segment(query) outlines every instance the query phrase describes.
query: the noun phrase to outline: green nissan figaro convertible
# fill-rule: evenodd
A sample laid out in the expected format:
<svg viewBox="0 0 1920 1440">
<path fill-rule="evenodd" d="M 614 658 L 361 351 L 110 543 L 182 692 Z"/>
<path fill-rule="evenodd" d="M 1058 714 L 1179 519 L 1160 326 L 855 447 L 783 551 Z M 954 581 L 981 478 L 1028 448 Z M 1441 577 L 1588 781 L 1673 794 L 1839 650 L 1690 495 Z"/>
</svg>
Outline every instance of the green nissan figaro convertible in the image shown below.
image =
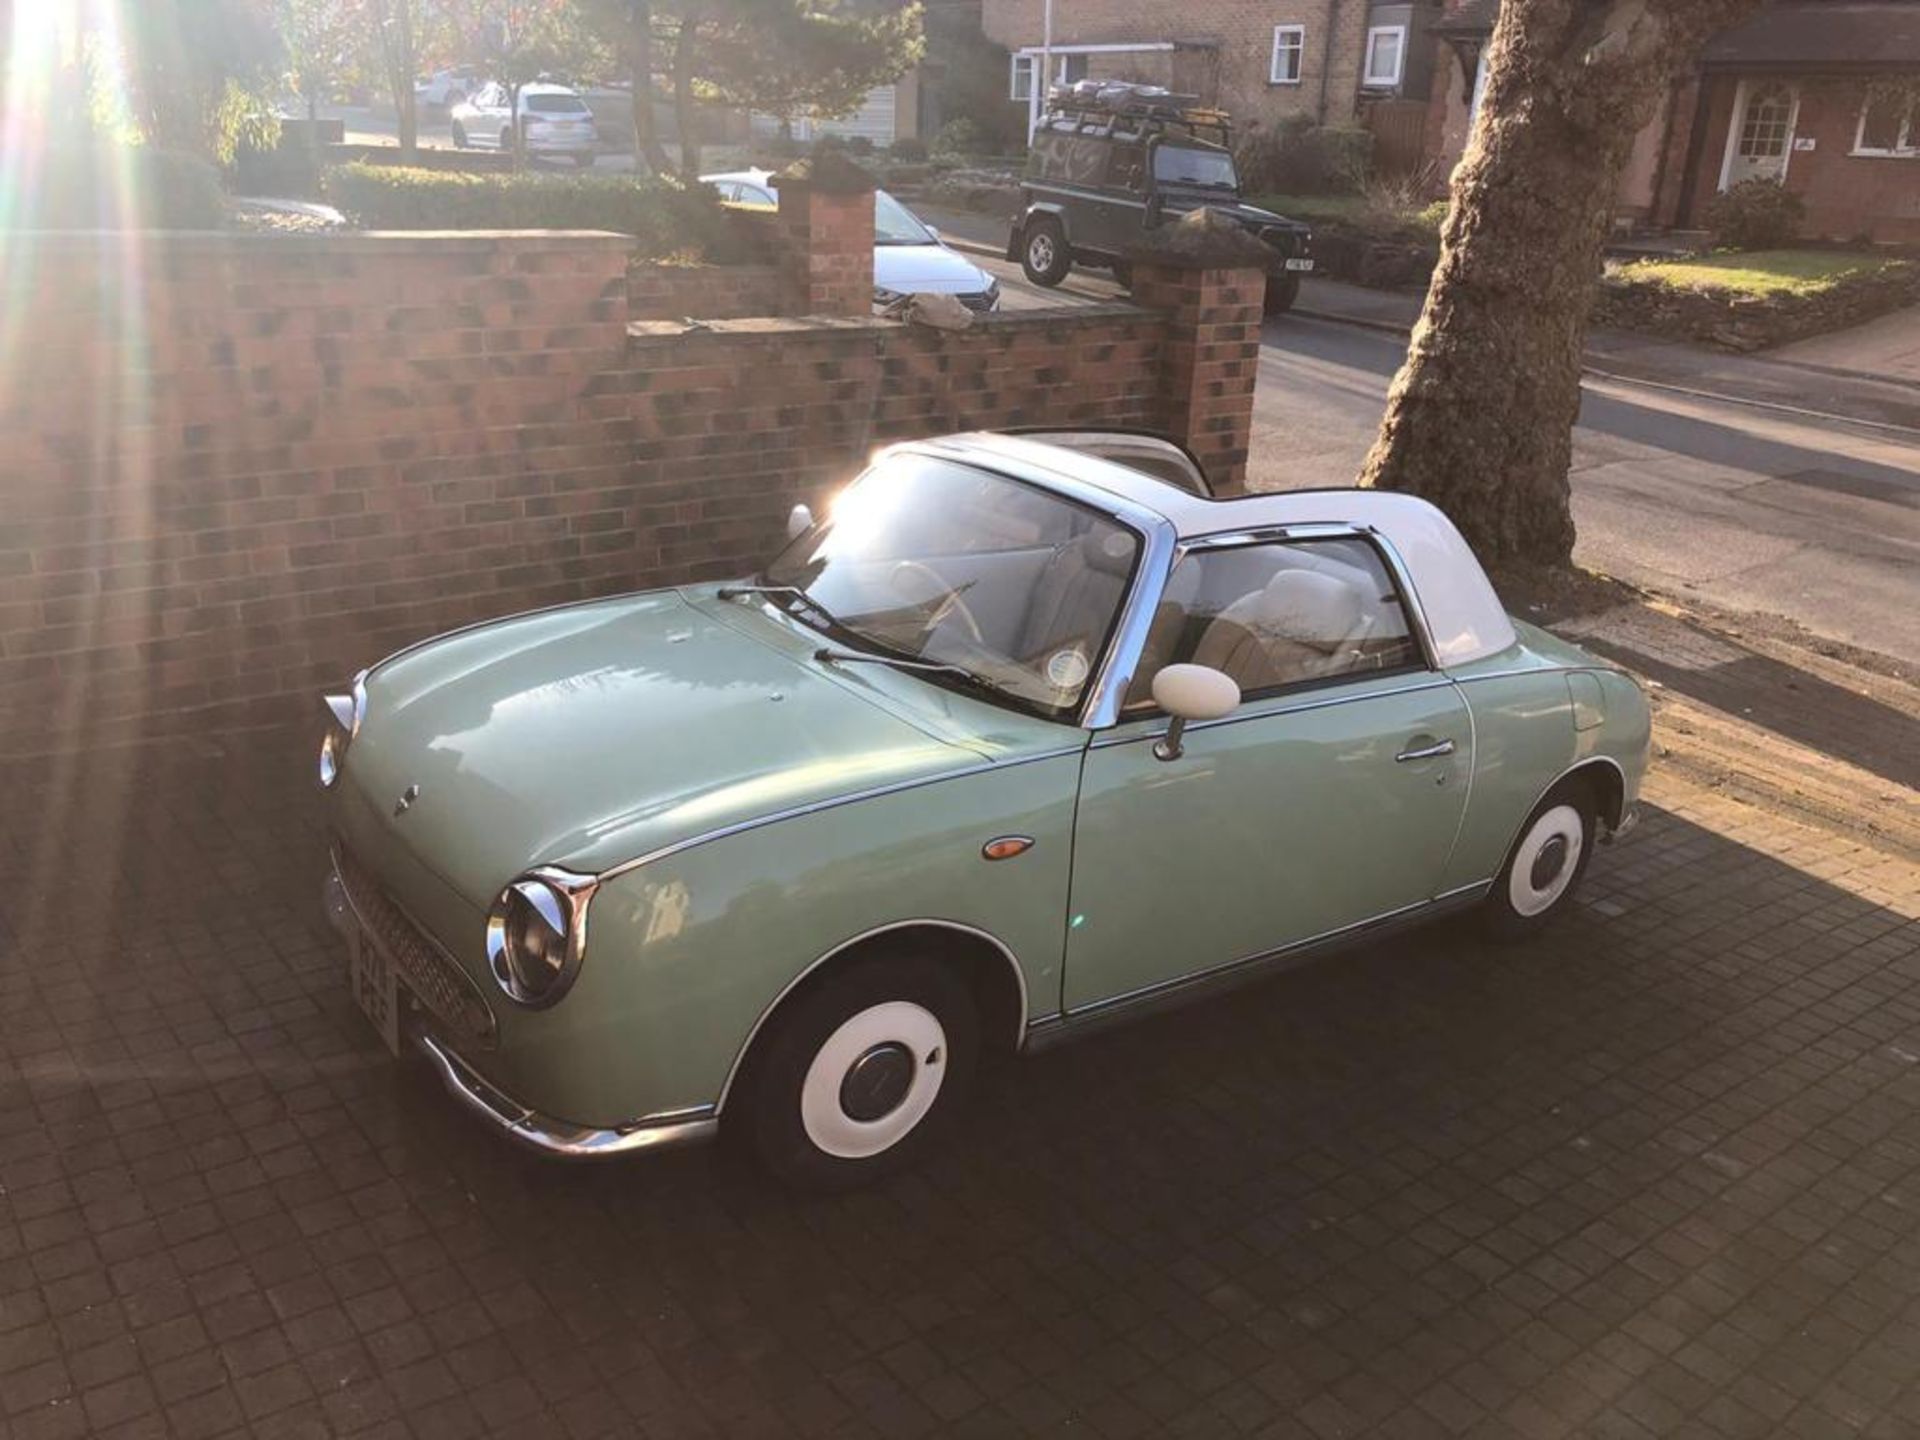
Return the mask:
<svg viewBox="0 0 1920 1440">
<path fill-rule="evenodd" d="M 1649 754 L 1649 706 L 1627 674 L 1507 615 L 1459 533 L 1431 504 L 1399 494 L 1343 489 L 1214 498 L 1184 450 L 1140 434 L 958 435 L 885 449 L 819 521 L 797 506 L 785 548 L 754 578 L 624 595 L 486 622 L 400 651 L 333 696 L 320 761 L 332 847 L 329 911 L 347 937 L 353 995 L 392 1048 L 417 1043 L 455 1096 L 498 1129 L 551 1155 L 611 1157 L 732 1133 L 785 1181 L 831 1189 L 889 1172 L 935 1144 L 959 1110 L 982 1048 L 1029 1050 L 1454 908 L 1477 907 L 1496 935 L 1526 934 L 1565 910 L 1598 841 L 1628 828 Z"/>
</svg>

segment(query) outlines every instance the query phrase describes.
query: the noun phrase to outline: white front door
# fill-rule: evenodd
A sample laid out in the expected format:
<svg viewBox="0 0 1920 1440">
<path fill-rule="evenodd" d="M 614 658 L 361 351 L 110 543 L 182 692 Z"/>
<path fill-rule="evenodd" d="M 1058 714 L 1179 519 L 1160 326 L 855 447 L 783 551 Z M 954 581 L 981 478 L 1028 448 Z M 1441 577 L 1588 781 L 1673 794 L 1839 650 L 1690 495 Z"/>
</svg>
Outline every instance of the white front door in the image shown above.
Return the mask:
<svg viewBox="0 0 1920 1440">
<path fill-rule="evenodd" d="M 1781 181 L 1785 176 L 1797 117 L 1798 93 L 1791 85 L 1772 81 L 1742 81 L 1737 92 L 1721 186 L 1722 190 L 1750 179 Z"/>
</svg>

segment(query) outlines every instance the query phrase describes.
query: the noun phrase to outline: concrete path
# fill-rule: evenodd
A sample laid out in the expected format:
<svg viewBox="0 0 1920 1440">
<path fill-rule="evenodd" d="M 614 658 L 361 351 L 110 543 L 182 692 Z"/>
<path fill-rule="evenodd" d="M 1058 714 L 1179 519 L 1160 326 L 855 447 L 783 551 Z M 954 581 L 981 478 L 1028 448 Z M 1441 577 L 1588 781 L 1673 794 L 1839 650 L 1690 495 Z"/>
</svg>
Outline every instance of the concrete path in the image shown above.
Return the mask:
<svg viewBox="0 0 1920 1440">
<path fill-rule="evenodd" d="M 1920 387 L 1920 306 L 1912 306 L 1850 330 L 1796 342 L 1768 353 L 1771 359 L 1804 365 L 1837 368 L 1879 375 L 1889 380 Z"/>
</svg>

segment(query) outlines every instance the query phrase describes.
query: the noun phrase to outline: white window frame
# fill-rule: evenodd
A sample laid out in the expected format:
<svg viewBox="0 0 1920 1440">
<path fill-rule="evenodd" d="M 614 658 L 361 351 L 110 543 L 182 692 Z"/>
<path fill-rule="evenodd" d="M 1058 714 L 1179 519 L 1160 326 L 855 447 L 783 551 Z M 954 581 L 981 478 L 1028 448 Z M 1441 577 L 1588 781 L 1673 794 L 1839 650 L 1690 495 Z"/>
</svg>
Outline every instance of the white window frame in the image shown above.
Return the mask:
<svg viewBox="0 0 1920 1440">
<path fill-rule="evenodd" d="M 1855 138 L 1850 155 L 1873 158 L 1920 158 L 1920 102 L 1911 101 L 1901 122 L 1898 136 L 1894 148 L 1868 147 L 1865 142 L 1865 132 L 1871 100 L 1863 100 L 1857 121 Z"/>
<path fill-rule="evenodd" d="M 1014 52 L 1010 57 L 1009 99 L 1016 102 L 1029 102 L 1033 91 L 1035 74 L 1040 64 L 1038 56 Z M 1020 82 L 1023 74 L 1027 77 L 1024 90 Z"/>
<path fill-rule="evenodd" d="M 1306 27 L 1302 24 L 1283 24 L 1274 26 L 1270 66 L 1269 83 L 1275 85 L 1301 85 L 1304 68 L 1305 37 Z M 1287 47 L 1293 58 L 1293 75 L 1282 76 L 1279 63 L 1282 53 L 1282 37 L 1290 38 L 1295 43 Z"/>
<path fill-rule="evenodd" d="M 1368 29 L 1363 60 L 1362 86 L 1366 88 L 1394 88 L 1400 85 L 1404 76 L 1407 44 L 1407 27 L 1403 25 L 1374 26 Z M 1383 76 L 1374 70 L 1375 48 L 1378 38 L 1391 33 L 1396 41 L 1394 68 L 1390 76 Z"/>
</svg>

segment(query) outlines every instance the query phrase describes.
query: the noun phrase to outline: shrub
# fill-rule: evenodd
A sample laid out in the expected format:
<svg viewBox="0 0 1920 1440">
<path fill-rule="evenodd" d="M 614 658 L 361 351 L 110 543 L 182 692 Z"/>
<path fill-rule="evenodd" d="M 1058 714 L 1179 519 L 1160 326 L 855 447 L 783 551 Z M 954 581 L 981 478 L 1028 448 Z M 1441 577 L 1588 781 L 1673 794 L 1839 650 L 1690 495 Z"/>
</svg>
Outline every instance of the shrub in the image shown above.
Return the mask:
<svg viewBox="0 0 1920 1440">
<path fill-rule="evenodd" d="M 979 126 L 969 118 L 962 116 L 947 121 L 936 133 L 930 145 L 930 154 L 955 156 L 981 153 L 983 136 Z"/>
<path fill-rule="evenodd" d="M 890 147 L 890 154 L 896 160 L 908 163 L 924 163 L 929 157 L 929 150 L 926 142 L 917 137 L 904 137 L 894 140 Z"/>
<path fill-rule="evenodd" d="M 1740 182 L 1716 197 L 1708 207 L 1704 219 L 1718 247 L 1740 250 L 1762 250 L 1782 247 L 1796 236 L 1805 218 L 1805 205 L 1801 198 L 1778 182 L 1766 179 L 1752 179 Z"/>
<path fill-rule="evenodd" d="M 689 255 L 720 261 L 736 258 L 738 241 L 710 187 L 686 185 L 670 177 L 603 177 L 525 172 L 485 174 L 435 171 L 358 162 L 328 170 L 325 179 L 326 196 L 358 225 L 375 229 L 517 229 L 608 230 L 635 236 L 637 253 L 650 256 Z"/>
<path fill-rule="evenodd" d="M 1360 127 L 1320 126 L 1295 118 L 1273 128 L 1247 134 L 1235 152 L 1243 191 L 1301 194 L 1349 194 L 1360 189 L 1368 174 L 1373 136 Z"/>
<path fill-rule="evenodd" d="M 228 209 L 217 169 L 194 155 L 142 145 L 101 144 L 50 149 L 32 183 L 22 187 L 12 223 L 26 229 L 145 229 L 206 230 L 224 228 Z"/>
</svg>

